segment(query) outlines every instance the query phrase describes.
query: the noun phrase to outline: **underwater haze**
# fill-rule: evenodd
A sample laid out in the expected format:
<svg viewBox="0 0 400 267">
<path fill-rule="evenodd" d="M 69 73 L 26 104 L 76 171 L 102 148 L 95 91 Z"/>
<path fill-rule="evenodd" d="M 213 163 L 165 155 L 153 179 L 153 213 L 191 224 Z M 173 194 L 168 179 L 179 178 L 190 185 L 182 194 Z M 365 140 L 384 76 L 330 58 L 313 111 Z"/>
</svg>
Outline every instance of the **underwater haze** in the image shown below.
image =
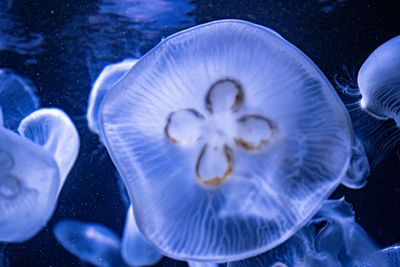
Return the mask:
<svg viewBox="0 0 400 267">
<path fill-rule="evenodd" d="M 0 241 L 0 266 L 115 266 L 151 265 L 156 266 L 218 266 L 213 263 L 201 263 L 196 260 L 214 259 L 221 266 L 253 266 L 255 260 L 246 261 L 243 255 L 254 256 L 281 244 L 272 252 L 291 251 L 290 261 L 285 263 L 285 255 L 265 254 L 256 261 L 280 266 L 300 264 L 311 247 L 293 247 L 316 242 L 315 251 L 325 249 L 335 264 L 357 264 L 357 260 L 371 260 L 366 256 L 400 242 L 400 131 L 398 119 L 370 115 L 363 105 L 364 91 L 358 89 L 357 76 L 362 65 L 378 47 L 400 34 L 400 2 L 396 0 L 84 0 L 0 0 L 0 121 L 7 130 L 16 132 L 20 121 L 38 108 L 58 108 L 62 117 L 47 119 L 47 124 L 26 126 L 18 138 L 26 137 L 38 144 L 42 154 L 56 154 L 53 165 L 59 168 L 58 198 L 52 195 L 47 216 L 37 232 L 31 239 L 7 243 Z M 135 144 L 139 140 L 151 140 L 156 120 L 121 137 L 114 134 L 129 124 L 140 127 L 155 111 L 144 101 L 136 103 L 142 113 L 120 112 L 127 102 L 134 103 L 136 94 L 148 99 L 155 95 L 143 88 L 140 79 L 152 84 L 180 85 L 182 81 L 167 74 L 171 65 L 182 73 L 199 62 L 204 51 L 189 42 L 219 47 L 216 40 L 224 39 L 225 32 L 214 34 L 212 40 L 186 36 L 184 45 L 176 45 L 170 54 L 163 49 L 182 35 L 168 36 L 197 25 L 222 19 L 239 19 L 266 27 L 249 39 L 257 40 L 263 33 L 280 42 L 276 49 L 293 49 L 295 56 L 287 60 L 289 67 L 274 64 L 261 70 L 279 77 L 280 68 L 291 72 L 304 71 L 299 77 L 309 76 L 323 84 L 320 95 L 301 94 L 299 103 L 284 95 L 271 105 L 285 110 L 293 104 L 309 104 L 316 99 L 323 99 L 324 114 L 313 113 L 315 120 L 309 127 L 333 129 L 340 137 L 330 151 L 342 156 L 342 150 L 350 152 L 319 173 L 334 175 L 327 188 L 315 187 L 309 196 L 300 196 L 312 203 L 283 209 L 263 207 L 285 222 L 286 232 L 267 232 L 272 238 L 249 245 L 241 239 L 233 239 L 246 227 L 238 227 L 229 237 L 241 244 L 234 246 L 204 247 L 214 228 L 203 227 L 204 232 L 194 233 L 188 245 L 180 241 L 201 223 L 187 224 L 187 218 L 177 219 L 177 214 L 193 214 L 205 188 L 213 190 L 230 179 L 233 153 L 242 161 L 240 166 L 256 166 L 250 154 L 282 137 L 279 132 L 288 125 L 271 122 L 281 114 L 262 113 L 243 100 L 242 84 L 230 79 L 220 80 L 201 89 L 194 87 L 194 95 L 204 89 L 206 101 L 178 96 L 164 105 L 164 100 L 156 105 L 168 118 L 167 124 L 160 126 L 169 140 Z M 221 112 L 238 112 L 238 123 L 245 127 L 257 122 L 270 134 L 267 141 L 255 135 L 248 138 L 261 139 L 259 147 L 237 137 L 234 149 L 221 146 L 216 158 L 208 156 L 204 145 L 199 154 L 182 152 L 172 145 L 190 146 L 194 139 L 218 143 L 211 137 L 202 137 L 193 127 L 217 109 L 219 104 L 228 106 Z M 182 172 L 195 170 L 203 187 L 194 194 L 188 186 L 161 187 L 168 183 L 147 183 L 145 179 L 137 181 L 125 172 L 138 164 L 150 177 L 166 171 L 173 177 L 178 172 L 172 161 L 191 163 L 181 168 Z M 237 214 L 242 202 L 254 200 L 247 193 L 245 184 L 228 191 L 227 203 L 216 201 L 221 214 L 209 216 L 207 207 L 199 205 L 212 223 L 259 220 L 259 211 Z M 160 154 L 161 159 L 154 163 L 154 158 L 126 157 L 118 142 L 137 145 L 139 152 Z M 345 207 L 346 216 L 339 212 L 326 215 L 317 212 L 326 198 L 335 199 Z M 388 89 L 391 94 L 400 88 L 400 49 L 398 44 L 389 53 L 397 54 L 397 59 L 390 62 L 399 73 L 394 73 L 396 85 Z M 344 231 L 344 236 L 336 243 L 349 245 L 346 251 L 326 245 L 335 231 Z M 170 196 L 189 205 L 182 211 L 171 209 L 165 200 Z M 345 225 L 351 224 L 365 250 L 359 251 L 353 237 L 346 236 Z M 153 58 L 160 55 L 177 61 L 163 67 Z M 303 186 L 303 180 L 286 189 L 279 180 L 271 184 L 289 191 Z M 276 192 L 274 201 L 283 205 L 296 196 L 285 197 Z M 257 59 L 259 46 L 244 42 L 237 46 L 251 49 Z M 191 65 L 182 59 L 189 48 L 194 46 Z M 189 130 L 177 123 L 181 118 L 193 120 Z M 239 64 L 237 69 L 243 70 L 245 78 L 255 68 Z M 206 83 L 198 71 L 193 80 L 195 85 Z M 236 99 L 228 103 L 216 99 L 228 89 L 227 99 Z M 133 202 L 133 221 L 131 201 L 136 196 L 137 203 L 148 203 L 137 208 Z M 219 172 L 225 174 L 209 180 L 202 177 Z M 69 132 L 57 124 L 68 120 Z M 388 103 L 397 103 L 384 93 Z M 279 168 L 277 177 L 285 177 L 283 171 Z M 291 218 L 284 221 L 279 211 Z M 317 92 L 308 79 L 305 84 Z M 195 32 L 211 24 L 185 32 Z M 130 77 L 141 74 L 138 82 Z M 194 106 L 185 110 L 181 103 Z M 221 245 L 228 237 L 220 235 Z M 270 57 L 284 58 L 277 52 Z M 6 169 L 1 161 L 1 176 Z M 135 89 L 131 92 L 127 89 L 131 83 Z M 168 161 L 161 155 L 173 155 Z M 199 197 L 188 200 L 190 193 Z M 146 250 L 143 254 L 129 249 Z M 0 189 L 0 212 L 3 207 Z M 293 118 L 287 118 L 290 129 Z M 4 215 L 0 213 L 0 228 Z M 298 108 L 300 118 L 304 109 Z M 281 84 L 291 80 L 280 79 Z M 127 96 L 119 93 L 128 90 Z M 1 143 L 2 152 L 7 146 Z M 154 72 L 139 73 L 149 69 Z M 123 79 L 113 84 L 126 73 Z M 330 224 L 338 228 L 329 229 Z"/>
</svg>

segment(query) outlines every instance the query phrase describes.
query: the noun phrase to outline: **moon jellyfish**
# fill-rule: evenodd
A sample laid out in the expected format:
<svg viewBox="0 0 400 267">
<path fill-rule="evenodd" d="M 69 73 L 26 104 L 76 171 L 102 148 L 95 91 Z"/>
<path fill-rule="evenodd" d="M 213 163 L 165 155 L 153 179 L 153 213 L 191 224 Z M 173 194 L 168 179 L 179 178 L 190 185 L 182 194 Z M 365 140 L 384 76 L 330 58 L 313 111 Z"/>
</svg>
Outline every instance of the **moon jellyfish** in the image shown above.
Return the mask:
<svg viewBox="0 0 400 267">
<path fill-rule="evenodd" d="M 400 65 L 400 36 L 397 36 L 388 41 L 380 46 L 369 56 L 360 69 L 358 75 L 358 83 L 361 94 L 362 95 L 361 104 L 371 115 L 379 119 L 386 119 L 391 118 L 395 120 L 398 126 L 400 126 L 400 75 L 399 71 Z"/>
<path fill-rule="evenodd" d="M 309 58 L 275 32 L 262 26 L 239 20 L 222 20 L 194 27 L 168 37 L 147 54 L 114 85 L 103 101 L 99 114 L 101 133 L 112 159 L 123 179 L 133 204 L 139 231 L 166 255 L 182 260 L 220 262 L 250 257 L 275 247 L 290 237 L 319 209 L 323 202 L 341 181 L 349 166 L 353 136 L 348 113 L 328 80 Z"/>
<path fill-rule="evenodd" d="M 23 78 L 18 75 L 7 69 L 0 69 L 0 106 L 2 110 L 3 116 L 3 126 L 12 130 L 16 130 L 21 120 L 36 109 L 38 108 L 39 104 L 38 99 L 34 93 L 32 88 Z"/>
<path fill-rule="evenodd" d="M 79 152 L 79 135 L 72 121 L 65 112 L 57 108 L 41 108 L 28 116 L 22 120 L 19 126 L 18 131 L 21 135 L 31 140 L 35 143 L 41 146 L 54 157 L 59 167 L 61 179 L 59 190 L 61 189 L 70 171 L 74 164 Z"/>
<path fill-rule="evenodd" d="M 36 144 L 4 128 L 0 128 L 0 160 L 1 164 L 0 171 L 0 241 L 7 242 L 22 242 L 32 237 L 45 225 L 54 211 L 59 185 L 59 173 L 57 165 L 52 156 L 46 151 Z"/>
<path fill-rule="evenodd" d="M 258 256 L 240 261 L 228 263 L 228 267 L 243 267 L 272 266 L 277 267 L 300 266 L 315 267 L 324 266 L 328 267 L 347 266 L 358 266 L 358 264 L 367 259 L 377 265 L 372 265 L 382 267 L 387 265 L 383 264 L 382 257 L 376 255 L 378 248 L 374 242 L 354 220 L 354 213 L 351 205 L 342 198 L 337 200 L 327 200 L 322 207 L 312 219 L 289 239 L 284 243 L 277 247 Z"/>
<path fill-rule="evenodd" d="M 92 88 L 89 97 L 87 116 L 88 126 L 91 131 L 96 134 L 100 133 L 98 122 L 98 114 L 100 106 L 106 94 L 113 85 L 137 62 L 137 59 L 126 59 L 118 63 L 111 64 L 106 66 L 102 71 L 96 80 Z"/>
<path fill-rule="evenodd" d="M 132 205 L 128 208 L 122 240 L 121 251 L 122 259 L 127 263 L 132 266 L 144 266 L 152 265 L 158 262 L 162 257 L 159 251 L 152 246 L 142 235 L 137 227 L 134 216 L 133 211 Z"/>
<path fill-rule="evenodd" d="M 120 239 L 113 231 L 102 225 L 94 223 L 88 223 L 69 219 L 65 219 L 58 222 L 53 229 L 56 239 L 60 242 L 63 247 L 83 261 L 88 262 L 96 266 L 109 267 L 125 266 L 120 254 Z"/>
</svg>

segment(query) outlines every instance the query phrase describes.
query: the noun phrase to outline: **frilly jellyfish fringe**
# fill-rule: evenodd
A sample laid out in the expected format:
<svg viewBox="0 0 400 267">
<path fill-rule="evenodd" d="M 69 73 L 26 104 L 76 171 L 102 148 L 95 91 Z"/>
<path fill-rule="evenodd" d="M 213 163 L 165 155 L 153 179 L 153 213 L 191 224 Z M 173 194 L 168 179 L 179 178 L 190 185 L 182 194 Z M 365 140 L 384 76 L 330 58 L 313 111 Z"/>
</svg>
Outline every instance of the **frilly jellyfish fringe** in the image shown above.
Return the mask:
<svg viewBox="0 0 400 267">
<path fill-rule="evenodd" d="M 363 187 L 367 182 L 367 178 L 370 174 L 370 167 L 369 162 L 362 143 L 358 138 L 354 137 L 353 142 L 352 152 L 352 156 L 350 162 L 349 168 L 346 173 L 346 174 L 342 180 L 342 184 L 350 188 L 355 189 L 359 189 Z"/>
<path fill-rule="evenodd" d="M 299 266 L 315 267 L 324 266 L 330 267 L 347 266 L 358 266 L 361 262 L 369 260 L 373 266 L 388 267 L 392 265 L 385 265 L 382 255 L 377 254 L 379 249 L 374 242 L 354 220 L 354 213 L 351 205 L 342 198 L 337 200 L 327 200 L 321 208 L 309 222 L 284 243 L 277 247 L 258 256 L 240 261 L 228 263 L 228 267 L 243 267 L 274 266 L 278 267 Z"/>
<path fill-rule="evenodd" d="M 134 208 L 136 221 L 142 234 L 165 255 L 182 260 L 220 262 L 242 259 L 259 254 L 284 242 L 312 217 L 332 191 L 342 182 L 358 187 L 364 183 L 344 179 L 352 155 L 353 137 L 349 115 L 331 85 L 314 63 L 299 50 L 271 29 L 240 20 L 221 20 L 197 26 L 170 36 L 141 58 L 111 89 L 102 102 L 99 113 L 100 134 L 125 184 Z"/>
</svg>

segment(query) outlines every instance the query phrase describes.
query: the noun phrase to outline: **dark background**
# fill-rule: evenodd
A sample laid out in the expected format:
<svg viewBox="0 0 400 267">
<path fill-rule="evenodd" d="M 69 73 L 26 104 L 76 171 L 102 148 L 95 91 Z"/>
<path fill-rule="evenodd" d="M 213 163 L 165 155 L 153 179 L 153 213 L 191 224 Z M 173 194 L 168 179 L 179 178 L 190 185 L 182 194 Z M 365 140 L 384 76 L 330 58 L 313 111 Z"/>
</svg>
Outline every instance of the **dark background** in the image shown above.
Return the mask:
<svg viewBox="0 0 400 267">
<path fill-rule="evenodd" d="M 100 0 L 16 0 L 6 14 L 0 14 L 0 41 L 11 40 L 13 36 L 20 36 L 23 40 L 40 36 L 44 39 L 39 47 L 26 48 L 22 51 L 11 46 L 0 51 L 0 67 L 6 67 L 31 80 L 43 107 L 55 106 L 65 110 L 75 122 L 81 136 L 81 145 L 79 157 L 66 182 L 59 198 L 57 209 L 47 227 L 31 240 L 22 244 L 9 244 L 4 252 L 11 266 L 80 266 L 84 264 L 68 252 L 53 238 L 52 229 L 57 220 L 68 218 L 101 223 L 121 234 L 125 218 L 126 203 L 122 200 L 114 167 L 97 137 L 88 131 L 85 118 L 87 100 L 92 83 L 102 68 L 108 63 L 115 62 L 129 56 L 139 56 L 156 44 L 160 39 L 184 27 L 223 18 L 240 18 L 272 28 L 307 54 L 322 70 L 333 83 L 338 79 L 343 83 L 354 84 L 358 70 L 365 59 L 379 45 L 400 33 L 400 1 L 368 0 L 329 1 L 305 0 L 258 0 L 224 1 L 200 0 L 193 2 L 194 9 L 189 13 L 192 19 L 181 24 L 143 24 L 115 15 L 99 15 Z M 357 221 L 374 239 L 382 248 L 400 241 L 400 166 L 396 146 L 397 142 L 393 141 L 393 149 L 379 162 L 374 161 L 377 152 L 372 149 L 368 150 L 373 167 L 367 184 L 362 190 L 350 190 L 340 186 L 331 197 L 337 198 L 343 196 L 354 205 Z M 157 266 L 186 266 L 182 263 L 165 258 Z"/>
</svg>

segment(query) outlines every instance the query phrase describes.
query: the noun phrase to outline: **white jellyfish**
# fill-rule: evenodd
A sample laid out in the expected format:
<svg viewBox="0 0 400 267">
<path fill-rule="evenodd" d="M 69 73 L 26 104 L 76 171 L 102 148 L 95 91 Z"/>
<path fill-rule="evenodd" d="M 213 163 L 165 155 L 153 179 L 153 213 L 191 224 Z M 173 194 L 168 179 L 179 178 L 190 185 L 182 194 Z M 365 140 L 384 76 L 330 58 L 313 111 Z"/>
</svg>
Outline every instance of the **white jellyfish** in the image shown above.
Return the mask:
<svg viewBox="0 0 400 267">
<path fill-rule="evenodd" d="M 83 222 L 70 219 L 65 219 L 60 221 L 55 225 L 53 230 L 56 238 L 63 246 L 63 247 L 83 261 L 88 262 L 96 266 L 107 267 L 115 267 L 126 266 L 123 261 L 120 252 L 121 244 L 119 236 L 108 228 L 100 224 Z"/>
<path fill-rule="evenodd" d="M 60 181 L 59 170 L 57 164 L 52 156 L 38 145 L 25 138 L 19 136 L 11 131 L 1 127 L 0 130 L 0 160 L 1 164 L 0 173 L 0 241 L 7 242 L 22 242 L 34 236 L 40 229 L 44 227 L 55 209 Z"/>
<path fill-rule="evenodd" d="M 122 176 L 134 208 L 136 221 L 140 230 L 151 243 L 159 248 L 165 255 L 184 260 L 220 262 L 253 256 L 279 245 L 291 236 L 319 209 L 323 202 L 342 180 L 349 166 L 353 141 L 353 135 L 348 113 L 331 85 L 314 63 L 294 46 L 270 29 L 241 20 L 223 20 L 196 26 L 167 38 L 140 59 L 136 65 L 112 87 L 101 105 L 99 115 L 101 135 L 115 165 Z"/>
<path fill-rule="evenodd" d="M 79 137 L 73 123 L 63 111 L 55 108 L 43 108 L 32 113 L 21 121 L 18 131 L 20 136 L 5 128 L 1 127 L 0 157 L 2 163 L 0 177 L 0 211 L 3 215 L 0 219 L 0 241 L 9 242 L 22 242 L 32 237 L 44 227 L 54 211 L 59 193 L 66 178 L 76 159 L 79 147 Z"/>
<path fill-rule="evenodd" d="M 367 260 L 375 265 L 372 266 L 388 267 L 384 262 L 382 256 L 376 253 L 380 250 L 375 243 L 355 221 L 352 206 L 343 199 L 335 200 L 327 200 L 314 217 L 288 240 L 279 246 L 258 256 L 240 261 L 228 263 L 228 267 L 264 267 L 262 266 L 286 267 L 290 266 L 295 267 L 317 267 L 322 266 L 327 267 L 352 266 L 356 266 L 360 263 Z"/>
<path fill-rule="evenodd" d="M 398 126 L 400 126 L 400 75 L 399 71 L 400 65 L 400 36 L 397 36 L 378 47 L 365 61 L 359 71 L 357 81 L 362 96 L 361 103 L 362 107 L 373 116 L 379 119 L 386 119 L 391 118 L 395 120 Z"/>
<path fill-rule="evenodd" d="M 142 235 L 137 227 L 136 223 L 134 218 L 132 205 L 131 204 L 127 212 L 124 230 L 122 240 L 121 249 L 121 253 L 122 257 L 126 263 L 132 266 L 147 266 L 152 265 L 156 263 L 162 258 L 162 254 L 149 243 Z"/>
<path fill-rule="evenodd" d="M 57 108 L 41 108 L 28 116 L 22 120 L 18 128 L 20 135 L 25 137 L 37 144 L 41 146 L 53 156 L 57 163 L 59 168 L 61 178 L 59 190 L 61 189 L 67 177 L 77 158 L 79 150 L 79 136 L 74 124 L 65 112 Z"/>
<path fill-rule="evenodd" d="M 2 110 L 3 116 L 3 126 L 12 130 L 16 130 L 21 120 L 36 109 L 38 108 L 39 104 L 38 98 L 34 93 L 33 87 L 27 83 L 24 79 L 11 71 L 7 69 L 0 69 L 0 106 Z"/>
<path fill-rule="evenodd" d="M 109 90 L 137 61 L 137 59 L 129 58 L 120 62 L 108 65 L 104 68 L 94 83 L 89 96 L 87 115 L 86 116 L 88 122 L 88 126 L 91 131 L 96 134 L 100 133 L 98 122 L 98 112 L 101 104 L 106 94 Z"/>
</svg>

